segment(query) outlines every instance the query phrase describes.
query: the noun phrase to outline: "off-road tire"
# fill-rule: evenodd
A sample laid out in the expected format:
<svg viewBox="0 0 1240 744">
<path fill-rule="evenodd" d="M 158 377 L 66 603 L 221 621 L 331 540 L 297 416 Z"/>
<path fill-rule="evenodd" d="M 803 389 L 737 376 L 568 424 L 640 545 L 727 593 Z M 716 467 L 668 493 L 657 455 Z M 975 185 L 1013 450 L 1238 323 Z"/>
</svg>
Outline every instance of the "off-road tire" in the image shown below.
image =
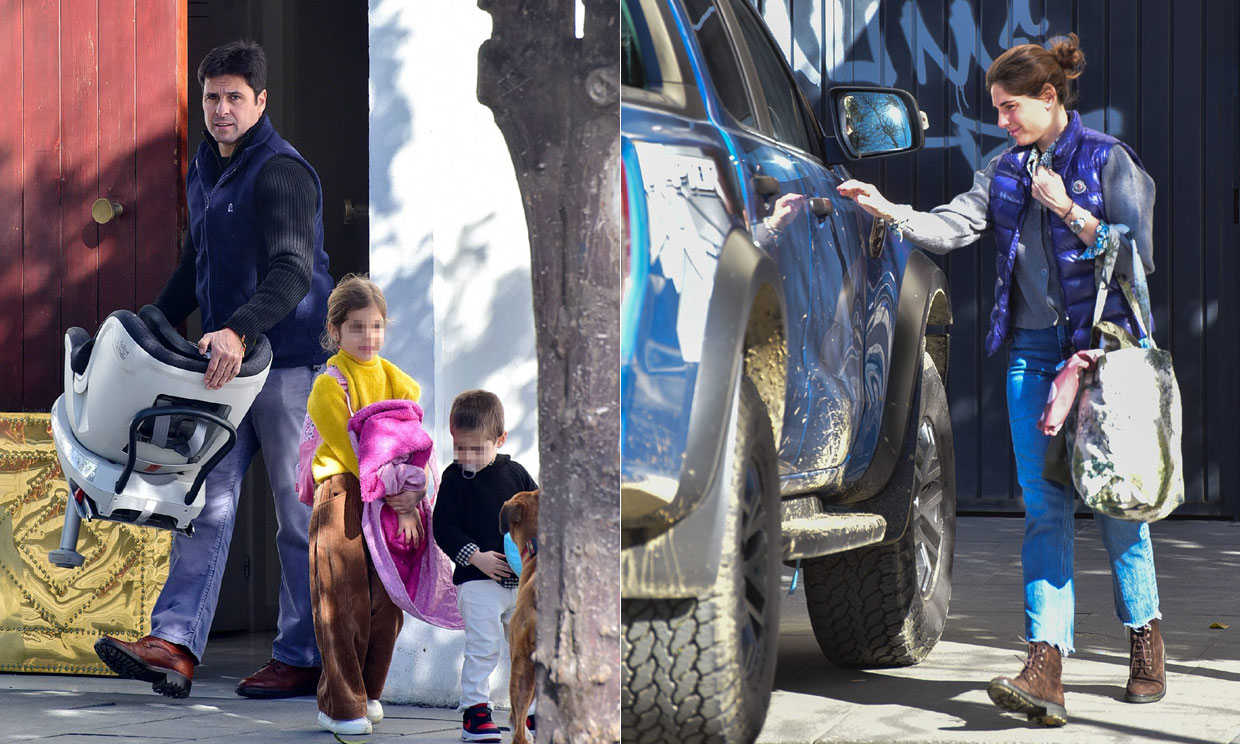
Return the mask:
<svg viewBox="0 0 1240 744">
<path fill-rule="evenodd" d="M 936 645 L 944 630 L 950 597 L 955 533 L 955 489 L 954 452 L 949 411 L 943 382 L 930 356 L 923 352 L 919 391 L 908 426 L 901 461 L 886 488 L 908 489 L 912 499 L 910 519 L 902 536 L 896 542 L 814 558 L 803 562 L 807 606 L 815 636 L 824 655 L 835 664 L 851 666 L 908 666 L 922 661 Z"/>
<path fill-rule="evenodd" d="M 780 558 L 780 510 L 775 446 L 769 417 L 754 385 L 743 378 L 738 393 L 731 455 L 727 460 L 731 485 L 718 575 L 712 591 L 704 597 L 669 600 L 634 599 L 622 601 L 623 638 L 622 741 L 637 744 L 748 744 L 758 736 L 768 708 L 777 656 Z M 711 556 L 695 556 L 693 560 L 709 560 Z"/>
</svg>

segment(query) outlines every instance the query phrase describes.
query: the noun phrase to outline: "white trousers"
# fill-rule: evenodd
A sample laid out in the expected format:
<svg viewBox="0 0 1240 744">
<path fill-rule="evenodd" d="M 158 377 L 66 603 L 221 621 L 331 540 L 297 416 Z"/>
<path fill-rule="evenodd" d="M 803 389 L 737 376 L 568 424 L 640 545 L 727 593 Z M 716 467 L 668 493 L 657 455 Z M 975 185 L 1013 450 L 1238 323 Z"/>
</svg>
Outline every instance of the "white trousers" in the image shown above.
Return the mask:
<svg viewBox="0 0 1240 744">
<path fill-rule="evenodd" d="M 506 588 L 492 580 L 473 580 L 457 586 L 458 607 L 464 622 L 465 641 L 461 683 L 462 687 L 460 705 L 465 708 L 481 703 L 490 704 L 489 678 L 500 658 L 500 654 L 508 652 L 507 631 L 509 619 L 515 607 L 517 590 Z"/>
</svg>

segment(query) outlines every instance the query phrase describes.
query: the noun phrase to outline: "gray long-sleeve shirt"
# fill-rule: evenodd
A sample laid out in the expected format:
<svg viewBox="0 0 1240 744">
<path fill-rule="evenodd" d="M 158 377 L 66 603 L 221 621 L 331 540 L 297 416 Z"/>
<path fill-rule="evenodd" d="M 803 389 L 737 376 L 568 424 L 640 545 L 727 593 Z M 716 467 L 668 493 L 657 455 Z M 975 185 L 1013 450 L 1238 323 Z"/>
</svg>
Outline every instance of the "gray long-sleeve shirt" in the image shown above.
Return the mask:
<svg viewBox="0 0 1240 744">
<path fill-rule="evenodd" d="M 1021 228 L 1013 271 L 1012 326 L 1030 329 L 1044 328 L 1067 322 L 1066 313 L 1048 220 L 1061 219 L 1030 196 L 1030 205 Z M 928 212 L 918 212 L 908 207 L 896 217 L 907 217 L 904 238 L 923 249 L 940 255 L 973 243 L 992 229 L 988 208 L 990 184 L 1001 155 L 991 160 L 984 170 L 975 173 L 972 188 Z M 1101 181 L 1106 223 L 1128 225 L 1147 274 L 1153 272 L 1152 223 L 1155 186 L 1153 179 L 1137 165 L 1123 147 L 1115 146 L 1103 168 Z M 1131 277 L 1130 247 L 1126 245 L 1117 257 L 1116 271 L 1120 276 Z"/>
</svg>

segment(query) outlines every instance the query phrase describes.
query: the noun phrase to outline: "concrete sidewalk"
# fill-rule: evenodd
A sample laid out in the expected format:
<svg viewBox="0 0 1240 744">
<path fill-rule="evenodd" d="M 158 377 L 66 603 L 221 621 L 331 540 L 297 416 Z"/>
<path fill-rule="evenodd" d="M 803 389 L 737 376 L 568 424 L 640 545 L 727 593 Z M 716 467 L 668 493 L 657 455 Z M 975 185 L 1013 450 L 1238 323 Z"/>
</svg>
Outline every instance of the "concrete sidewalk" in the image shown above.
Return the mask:
<svg viewBox="0 0 1240 744">
<path fill-rule="evenodd" d="M 107 677 L 0 674 L 0 742 L 47 742 L 57 744 L 168 744 L 186 742 L 260 742 L 264 744 L 335 744 L 334 736 L 318 728 L 316 699 L 312 696 L 280 700 L 252 700 L 236 696 L 234 689 L 238 681 L 261 665 L 270 653 L 270 634 L 212 636 L 205 662 L 197 667 L 190 698 L 176 701 L 151 692 L 150 684 Z M 372 736 L 344 736 L 344 741 L 377 744 L 384 742 L 460 742 L 461 714 L 454 709 L 385 704 L 385 718 Z M 495 721 L 507 728 L 507 711 L 495 711 Z"/>
<path fill-rule="evenodd" d="M 802 591 L 785 598 L 779 665 L 771 710 L 759 741 L 765 744 L 808 744 L 812 742 L 1054 742 L 1068 744 L 1110 742 L 1240 743 L 1240 523 L 1177 520 L 1153 526 L 1168 655 L 1169 693 L 1161 703 L 1134 706 L 1121 701 L 1127 670 L 1127 641 L 1113 614 L 1109 573 L 1096 528 L 1090 520 L 1077 520 L 1077 653 L 1064 663 L 1069 725 L 1059 729 L 1040 729 L 991 705 L 984 688 L 989 677 L 1020 671 L 1023 624 L 1019 560 L 1022 520 L 991 517 L 959 519 L 951 616 L 943 641 L 921 666 L 895 670 L 853 670 L 833 666 L 821 656 L 810 629 Z M 30 741 L 68 744 L 200 742 L 335 743 L 330 734 L 317 729 L 314 697 L 266 701 L 241 699 L 232 692 L 237 681 L 267 659 L 270 637 L 260 635 L 212 638 L 207 661 L 198 668 L 191 698 L 179 701 L 157 696 L 147 684 L 110 678 L 0 674 L 0 742 Z M 454 709 L 388 705 L 385 720 L 371 737 L 344 737 L 359 742 L 459 742 L 460 715 Z M 497 711 L 496 722 L 506 727 L 507 712 Z M 1214 621 L 1232 626 L 1226 630 L 1209 629 Z"/>
<path fill-rule="evenodd" d="M 1069 723 L 1065 728 L 1043 729 L 993 706 L 984 689 L 989 679 L 1002 673 L 1013 677 L 1022 668 L 1024 623 L 1020 558 L 1023 519 L 975 516 L 959 519 L 950 617 L 943 639 L 926 661 L 915 667 L 890 670 L 856 670 L 832 666 L 821 654 L 812 633 L 802 591 L 784 598 L 776 689 L 759 743 L 858 742 L 1177 742 L 1183 744 L 1240 744 L 1240 525 L 1234 522 L 1172 521 L 1152 525 L 1167 654 L 1168 694 L 1159 704 L 1135 705 L 1122 702 L 1128 662 L 1128 637 L 1114 614 L 1110 573 L 1094 520 L 1077 520 L 1075 579 L 1077 603 L 1075 653 L 1064 661 L 1064 680 Z M 1229 629 L 1210 629 L 1216 621 Z"/>
</svg>

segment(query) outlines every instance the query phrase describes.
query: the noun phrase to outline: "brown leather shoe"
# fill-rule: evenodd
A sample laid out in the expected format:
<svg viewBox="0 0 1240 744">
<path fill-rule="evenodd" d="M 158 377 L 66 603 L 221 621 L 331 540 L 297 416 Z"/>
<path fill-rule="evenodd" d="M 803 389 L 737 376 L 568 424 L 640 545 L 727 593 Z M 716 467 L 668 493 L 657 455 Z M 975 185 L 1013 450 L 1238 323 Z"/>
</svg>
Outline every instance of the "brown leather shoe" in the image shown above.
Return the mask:
<svg viewBox="0 0 1240 744">
<path fill-rule="evenodd" d="M 258 671 L 242 680 L 236 688 L 236 693 L 244 697 L 267 699 L 292 697 L 316 694 L 321 667 L 302 667 L 289 665 L 272 658 Z"/>
<path fill-rule="evenodd" d="M 187 698 L 190 692 L 195 662 L 193 655 L 183 647 L 154 636 L 148 635 L 135 642 L 127 642 L 108 636 L 99 639 L 94 646 L 95 652 L 104 663 L 121 678 L 151 682 L 153 691 L 172 698 Z"/>
<path fill-rule="evenodd" d="M 1150 703 L 1163 699 L 1166 689 L 1165 666 L 1165 649 L 1159 628 L 1159 621 L 1155 619 L 1141 629 L 1130 629 L 1130 674 L 1126 688 L 1125 701 L 1132 703 Z"/>
<path fill-rule="evenodd" d="M 1061 677 L 1062 671 L 1062 660 L 1059 650 L 1046 642 L 1028 643 L 1028 650 L 1023 669 L 1016 678 L 998 677 L 991 681 L 988 688 L 989 696 L 995 704 L 1004 709 L 1027 714 L 1028 719 L 1046 726 L 1063 726 L 1067 721 Z"/>
</svg>

